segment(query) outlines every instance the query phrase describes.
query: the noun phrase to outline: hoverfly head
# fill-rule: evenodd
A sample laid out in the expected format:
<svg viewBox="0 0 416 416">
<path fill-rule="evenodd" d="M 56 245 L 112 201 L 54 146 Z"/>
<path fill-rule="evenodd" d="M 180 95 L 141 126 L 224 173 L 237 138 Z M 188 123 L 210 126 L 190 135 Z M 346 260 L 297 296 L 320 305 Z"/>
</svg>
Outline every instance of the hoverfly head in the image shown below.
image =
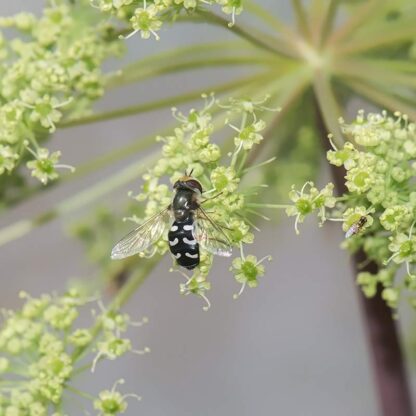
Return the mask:
<svg viewBox="0 0 416 416">
<path fill-rule="evenodd" d="M 203 192 L 202 186 L 200 182 L 191 176 L 193 169 L 189 172 L 189 175 L 185 170 L 185 175 L 181 177 L 174 183 L 173 188 L 176 189 L 174 190 L 185 189 L 202 194 Z"/>
</svg>

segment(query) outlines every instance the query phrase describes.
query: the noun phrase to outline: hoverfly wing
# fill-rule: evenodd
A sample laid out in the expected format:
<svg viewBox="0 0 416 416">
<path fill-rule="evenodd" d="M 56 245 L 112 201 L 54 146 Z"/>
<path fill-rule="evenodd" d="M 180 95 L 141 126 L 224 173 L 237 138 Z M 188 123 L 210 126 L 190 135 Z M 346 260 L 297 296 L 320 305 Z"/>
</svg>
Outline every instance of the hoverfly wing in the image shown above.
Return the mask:
<svg viewBox="0 0 416 416">
<path fill-rule="evenodd" d="M 345 234 L 345 238 L 347 239 L 351 237 L 353 234 L 354 236 L 354 231 L 353 227 L 350 227 Z"/>
<path fill-rule="evenodd" d="M 118 242 L 113 248 L 111 254 L 111 259 L 122 259 L 139 253 L 144 251 L 159 240 L 166 228 L 170 220 L 170 208 L 168 207 L 163 210 L 146 221 L 138 227 L 129 233 Z"/>
<path fill-rule="evenodd" d="M 232 250 L 231 242 L 221 226 L 214 222 L 200 206 L 196 213 L 196 218 L 194 230 L 194 237 L 201 246 L 203 248 L 212 254 L 227 257 L 231 256 Z"/>
</svg>

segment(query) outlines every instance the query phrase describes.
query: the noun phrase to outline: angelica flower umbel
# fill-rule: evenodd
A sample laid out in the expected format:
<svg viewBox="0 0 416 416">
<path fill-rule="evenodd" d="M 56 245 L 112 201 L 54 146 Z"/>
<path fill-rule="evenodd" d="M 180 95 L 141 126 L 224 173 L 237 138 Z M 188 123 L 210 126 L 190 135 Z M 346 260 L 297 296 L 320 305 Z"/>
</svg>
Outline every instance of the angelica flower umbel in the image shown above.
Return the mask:
<svg viewBox="0 0 416 416">
<path fill-rule="evenodd" d="M 25 292 L 20 293 L 25 302 L 20 311 L 4 311 L 4 321 L 0 329 L 0 372 L 3 384 L 7 384 L 7 390 L 1 387 L 0 414 L 11 415 L 46 415 L 53 411 L 62 411 L 62 406 L 66 401 L 67 393 L 78 394 L 82 397 L 90 397 L 90 406 L 100 406 L 101 414 L 112 415 L 119 414 L 126 406 L 126 399 L 135 395 L 116 395 L 117 381 L 112 390 L 99 393 L 99 399 L 75 388 L 75 375 L 84 369 L 84 364 L 79 362 L 81 357 L 91 356 L 100 348 L 103 342 L 111 339 L 111 346 L 107 346 L 108 353 L 95 358 L 94 367 L 102 358 L 114 359 L 129 351 L 134 351 L 131 341 L 125 337 L 121 338 L 121 333 L 127 330 L 132 323 L 129 317 L 114 310 L 108 310 L 99 302 L 101 313 L 95 313 L 93 322 L 90 328 L 76 328 L 77 319 L 82 309 L 96 303 L 96 298 L 89 299 L 81 296 L 79 292 L 73 289 L 61 296 L 53 295 L 43 295 L 38 298 L 33 298 Z M 118 414 L 110 405 L 111 398 L 115 399 L 118 397 L 121 401 Z M 108 320 L 112 320 L 116 324 L 110 325 Z M 105 321 L 102 331 L 98 330 Z M 127 345 L 124 349 L 121 345 Z"/>
<path fill-rule="evenodd" d="M 242 0 L 142 0 L 138 1 L 126 0 L 111 1 L 107 0 L 91 0 L 91 5 L 104 13 L 108 13 L 126 22 L 132 29 L 127 36 L 121 36 L 121 38 L 127 39 L 139 32 L 143 39 L 149 39 L 151 35 L 157 40 L 159 40 L 158 32 L 164 23 L 172 22 L 182 13 L 190 14 L 196 10 L 205 8 L 212 5 L 219 5 L 223 13 L 231 16 L 230 26 L 235 25 L 235 16 L 240 14 L 243 10 Z"/>
<path fill-rule="evenodd" d="M 201 110 L 191 109 L 187 115 L 173 109 L 173 115 L 181 125 L 173 130 L 173 134 L 157 138 L 163 145 L 161 150 L 162 156 L 143 176 L 142 192 L 133 198 L 143 205 L 144 219 L 134 215 L 126 218 L 138 224 L 137 228 L 123 238 L 114 247 L 111 253 L 112 258 L 118 260 L 137 254 L 148 257 L 170 251 L 173 257 L 175 271 L 185 278 L 185 282 L 180 285 L 180 292 L 185 295 L 195 294 L 205 300 L 207 310 L 210 304 L 206 293 L 212 288 L 209 277 L 214 255 L 226 257 L 231 256 L 234 248 L 253 243 L 255 238 L 252 229 L 256 228 L 249 217 L 258 213 L 249 205 L 255 190 L 263 189 L 261 184 L 251 186 L 247 189 L 241 186 L 242 180 L 248 172 L 246 162 L 250 152 L 259 141 L 256 134 L 245 137 L 245 145 L 235 139 L 234 122 L 239 120 L 240 132 L 259 123 L 256 103 L 242 107 L 240 102 L 234 101 L 226 105 L 228 116 L 223 122 L 230 133 L 230 144 L 234 144 L 234 150 L 224 155 L 219 145 L 213 142 L 215 127 L 213 113 L 215 106 L 225 107 L 222 103 L 215 100 L 214 96 L 204 94 L 205 105 Z M 180 209 L 173 207 L 172 198 L 178 196 L 182 186 L 191 191 L 194 199 Z M 241 283 L 240 273 L 237 268 L 231 268 L 236 280 Z M 176 191 L 166 185 L 165 177 L 169 178 Z M 180 222 L 173 214 L 183 212 Z M 253 278 L 247 287 L 255 287 Z M 264 107 L 260 111 L 270 111 Z M 321 206 L 317 199 L 316 204 Z"/>
<path fill-rule="evenodd" d="M 365 115 L 364 111 L 359 111 L 355 120 L 348 125 L 344 120 L 340 120 L 341 127 L 348 140 L 341 149 L 332 144 L 333 150 L 328 151 L 327 158 L 330 164 L 346 169 L 345 184 L 348 192 L 338 197 L 334 197 L 327 192 L 322 201 L 329 197 L 328 204 L 324 204 L 326 213 L 321 214 L 321 219 L 342 222 L 342 228 L 348 238 L 343 242 L 342 246 L 354 252 L 362 248 L 369 258 L 379 266 L 380 270 L 379 274 L 359 273 L 356 281 L 362 288 L 366 296 L 375 296 L 378 286 L 382 286 L 382 296 L 390 307 L 396 308 L 404 295 L 410 299 L 410 303 L 415 307 L 416 275 L 416 242 L 414 234 L 414 228 L 416 221 L 416 194 L 414 187 L 416 168 L 414 161 L 416 153 L 416 125 L 408 120 L 407 116 L 396 112 L 393 117 L 386 113 Z M 302 222 L 305 216 L 318 211 L 313 202 L 318 189 L 310 193 L 292 191 L 290 197 L 294 204 L 287 207 L 287 215 L 296 215 L 297 223 Z M 400 275 L 399 265 L 404 265 L 404 276 Z"/>
<path fill-rule="evenodd" d="M 44 157 L 46 150 L 36 151 L 56 129 L 62 119 L 78 116 L 85 113 L 96 99 L 103 95 L 104 78 L 101 67 L 105 59 L 121 52 L 121 42 L 108 36 L 108 25 L 97 12 L 92 12 L 87 0 L 75 2 L 49 2 L 40 17 L 27 13 L 22 13 L 9 17 L 0 18 L 0 71 L 1 75 L 0 94 L 3 99 L 0 103 L 0 174 L 9 173 L 26 164 L 32 171 L 32 175 L 44 184 L 58 177 L 58 172 L 54 170 L 56 152 L 49 157 Z M 30 147 L 26 145 L 26 141 L 30 141 Z M 7 31 L 7 37 L 1 33 Z"/>
</svg>

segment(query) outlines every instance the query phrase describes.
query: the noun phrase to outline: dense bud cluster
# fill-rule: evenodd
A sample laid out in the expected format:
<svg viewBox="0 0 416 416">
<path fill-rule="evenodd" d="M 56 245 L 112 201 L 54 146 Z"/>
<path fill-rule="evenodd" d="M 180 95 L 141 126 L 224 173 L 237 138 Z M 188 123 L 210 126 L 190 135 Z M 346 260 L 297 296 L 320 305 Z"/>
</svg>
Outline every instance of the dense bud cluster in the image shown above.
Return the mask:
<svg viewBox="0 0 416 416">
<path fill-rule="evenodd" d="M 96 398 L 76 389 L 73 384 L 73 379 L 85 366 L 78 361 L 95 352 L 94 367 L 101 358 L 115 359 L 130 351 L 134 352 L 130 340 L 121 335 L 130 326 L 134 324 L 127 315 L 111 310 L 106 310 L 99 301 L 101 312 L 94 314 L 94 322 L 91 328 L 75 328 L 76 321 L 83 307 L 96 300 L 83 298 L 78 291 L 72 290 L 62 296 L 43 295 L 35 299 L 22 292 L 21 297 L 26 300 L 20 311 L 3 311 L 4 321 L 0 329 L 0 415 L 45 416 L 53 414 L 63 416 L 60 412 L 62 401 L 68 391 L 89 398 L 101 415 L 114 415 L 121 414 L 127 406 L 125 399 L 129 396 L 122 395 L 115 390 L 117 383 L 111 392 L 104 391 Z M 118 403 L 118 407 L 109 405 L 109 401 Z"/>
<path fill-rule="evenodd" d="M 94 13 L 86 0 L 78 1 L 74 4 L 57 0 L 45 8 L 41 17 L 26 13 L 20 13 L 11 17 L 0 18 L 0 175 L 10 173 L 20 165 L 25 162 L 32 175 L 44 184 L 58 177 L 57 169 L 70 166 L 59 164 L 60 152 L 51 153 L 41 145 L 49 135 L 54 132 L 58 123 L 65 117 L 76 117 L 88 110 L 92 102 L 102 96 L 104 78 L 101 71 L 101 65 L 105 59 L 121 51 L 121 42 L 109 36 L 111 29 L 102 19 L 99 13 Z M 17 29 L 17 37 L 10 38 L 10 34 L 15 34 Z"/>
<path fill-rule="evenodd" d="M 383 286 L 382 296 L 390 306 L 396 307 L 401 295 L 409 295 L 411 303 L 416 306 L 416 302 L 412 292 L 416 289 L 416 237 L 413 232 L 416 219 L 416 190 L 414 183 L 416 172 L 416 125 L 408 121 L 407 116 L 396 113 L 393 118 L 384 113 L 366 115 L 361 110 L 355 121 L 350 124 L 340 121 L 344 133 L 349 140 L 340 148 L 333 147 L 327 154 L 328 161 L 332 164 L 345 169 L 345 184 L 349 192 L 335 199 L 332 194 L 333 185 L 329 184 L 319 193 L 315 187 L 307 193 L 308 183 L 301 192 L 292 191 L 290 197 L 295 204 L 287 207 L 287 214 L 296 216 L 297 222 L 302 222 L 306 214 L 318 212 L 321 220 L 341 221 L 344 233 L 354 227 L 358 230 L 352 236 L 344 241 L 343 246 L 354 252 L 362 248 L 370 260 L 375 262 L 379 267 L 379 272 L 374 275 L 367 272 L 359 273 L 357 280 L 367 296 L 375 296 L 378 283 Z M 325 214 L 324 208 L 332 208 L 330 215 Z M 366 218 L 359 227 L 361 218 Z"/>
<path fill-rule="evenodd" d="M 155 39 L 159 40 L 159 32 L 164 22 L 172 21 L 183 12 L 189 13 L 194 11 L 200 7 L 215 4 L 220 5 L 223 12 L 230 15 L 232 19 L 230 25 L 234 25 L 235 17 L 243 11 L 242 0 L 91 0 L 91 4 L 103 12 L 108 13 L 122 20 L 126 20 L 131 28 L 130 33 L 125 37 L 128 38 L 138 33 L 144 39 L 148 39 L 152 35 Z"/>
</svg>

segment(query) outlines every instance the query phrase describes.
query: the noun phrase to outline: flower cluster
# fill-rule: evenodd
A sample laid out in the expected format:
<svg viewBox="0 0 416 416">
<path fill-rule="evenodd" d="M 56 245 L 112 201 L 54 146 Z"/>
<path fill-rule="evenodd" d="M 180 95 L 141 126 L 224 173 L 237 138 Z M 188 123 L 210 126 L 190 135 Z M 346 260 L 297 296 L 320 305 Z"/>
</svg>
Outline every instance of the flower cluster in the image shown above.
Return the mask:
<svg viewBox="0 0 416 416">
<path fill-rule="evenodd" d="M 78 1 L 74 4 L 57 0 L 50 2 L 50 6 L 45 8 L 40 18 L 28 13 L 20 13 L 11 17 L 0 18 L 0 60 L 0 175 L 11 172 L 25 162 L 32 175 L 44 184 L 58 177 L 57 168 L 68 167 L 59 163 L 60 152 L 50 153 L 42 144 L 63 117 L 76 117 L 88 110 L 91 103 L 103 94 L 103 76 L 100 68 L 105 59 L 120 52 L 122 45 L 116 37 L 110 38 L 111 27 L 101 21 L 101 15 L 92 11 L 87 0 Z M 18 36 L 14 38 L 2 34 L 10 29 L 17 29 Z"/>
<path fill-rule="evenodd" d="M 201 183 L 204 191 L 202 195 L 203 207 L 216 226 L 209 227 L 210 238 L 224 241 L 224 236 L 229 240 L 230 244 L 241 252 L 241 256 L 233 261 L 232 270 L 237 281 L 244 287 L 256 287 L 258 277 L 263 276 L 264 268 L 254 256 L 243 256 L 243 245 L 252 243 L 254 238 L 250 216 L 256 213 L 250 202 L 263 186 L 259 185 L 244 186 L 245 177 L 253 172 L 253 167 L 247 168 L 246 161 L 251 149 L 263 140 L 262 131 L 265 126 L 263 121 L 258 118 L 256 113 L 264 111 L 264 107 L 250 101 L 232 100 L 224 105 L 215 101 L 214 97 L 205 96 L 206 104 L 202 110 L 191 109 L 187 115 L 173 109 L 173 114 L 180 124 L 171 135 L 156 138 L 162 143 L 162 157 L 144 175 L 141 193 L 134 197 L 136 201 L 145 202 L 142 218 L 134 215 L 127 219 L 139 224 L 154 216 L 171 203 L 173 193 L 172 186 L 187 170 Z M 180 285 L 180 290 L 183 295 L 196 294 L 202 297 L 209 303 L 205 292 L 210 289 L 210 283 L 206 280 L 212 265 L 212 255 L 202 248 L 200 263 L 191 276 L 186 275 L 186 282 Z M 216 105 L 227 108 L 227 119 L 225 123 L 229 128 L 230 137 L 227 146 L 234 146 L 234 150 L 225 156 L 218 144 L 211 141 L 215 126 L 225 122 L 213 117 Z M 163 254 L 169 250 L 166 235 L 141 255 L 150 256 L 156 253 Z M 166 183 L 165 177 L 170 177 L 170 184 Z M 228 163 L 224 164 L 224 157 L 228 158 Z M 239 122 L 237 128 L 233 122 Z M 241 107 L 244 102 L 247 108 Z"/>
<path fill-rule="evenodd" d="M 407 116 L 396 113 L 393 118 L 385 113 L 366 115 L 361 110 L 352 125 L 340 120 L 343 132 L 349 139 L 340 150 L 333 144 L 333 150 L 328 151 L 327 158 L 331 164 L 345 169 L 345 183 L 348 193 L 336 199 L 332 195 L 333 184 L 328 185 L 320 193 L 313 187 L 309 193 L 292 191 L 290 197 L 295 204 L 287 208 L 288 215 L 296 215 L 297 222 L 301 222 L 306 214 L 318 211 L 322 220 L 341 221 L 347 238 L 342 245 L 354 252 L 360 249 L 364 250 L 369 260 L 374 261 L 379 267 L 379 272 L 374 275 L 367 272 L 358 273 L 358 283 L 368 297 L 376 294 L 378 284 L 383 285 L 382 296 L 391 307 L 396 307 L 401 295 L 416 290 L 416 238 L 414 231 L 416 219 L 416 189 L 414 183 L 416 172 L 416 125 L 409 122 Z M 405 270 L 403 278 L 395 277 L 402 266 Z M 415 298 L 410 295 L 410 302 L 416 306 Z M 331 208 L 331 215 L 325 214 L 325 208 Z"/>
<path fill-rule="evenodd" d="M 172 21 L 182 12 L 190 12 L 194 11 L 202 6 L 214 4 L 220 5 L 224 13 L 231 15 L 232 20 L 229 25 L 232 26 L 235 21 L 235 16 L 241 13 L 243 9 L 242 0 L 91 0 L 91 4 L 102 11 L 108 13 L 128 22 L 131 28 L 130 33 L 124 38 L 128 38 L 138 33 L 144 39 L 148 39 L 152 35 L 155 39 L 159 40 L 158 32 L 161 28 L 163 23 L 167 21 Z"/>
<path fill-rule="evenodd" d="M 20 293 L 25 302 L 20 311 L 3 311 L 4 321 L 0 331 L 0 414 L 11 415 L 45 416 L 53 411 L 56 416 L 61 415 L 61 405 L 67 391 L 89 398 L 96 409 L 100 411 L 99 415 L 114 415 L 121 414 L 127 406 L 126 399 L 129 395 L 122 395 L 116 391 L 117 382 L 111 391 L 102 391 L 97 398 L 77 390 L 73 385 L 73 379 L 85 366 L 79 362 L 95 350 L 95 357 L 92 370 L 100 359 L 114 359 L 129 351 L 133 351 L 130 340 L 120 335 L 130 326 L 134 324 L 126 314 L 122 314 L 114 310 L 107 310 L 99 303 L 101 310 L 99 314 L 94 314 L 94 325 L 90 328 L 75 328 L 76 321 L 84 306 L 95 301 L 81 296 L 76 290 L 72 290 L 61 296 L 43 295 L 35 299 L 24 293 Z"/>
<path fill-rule="evenodd" d="M 287 206 L 286 210 L 287 216 L 296 216 L 295 225 L 295 231 L 299 235 L 298 224 L 303 222 L 307 215 L 315 211 L 317 212 L 320 219 L 320 224 L 321 226 L 326 219 L 326 209 L 335 207 L 336 200 L 333 193 L 334 185 L 331 183 L 327 185 L 320 191 L 315 187 L 313 182 L 306 182 L 299 193 L 293 186 L 289 194 L 289 196 L 294 205 Z"/>
</svg>

